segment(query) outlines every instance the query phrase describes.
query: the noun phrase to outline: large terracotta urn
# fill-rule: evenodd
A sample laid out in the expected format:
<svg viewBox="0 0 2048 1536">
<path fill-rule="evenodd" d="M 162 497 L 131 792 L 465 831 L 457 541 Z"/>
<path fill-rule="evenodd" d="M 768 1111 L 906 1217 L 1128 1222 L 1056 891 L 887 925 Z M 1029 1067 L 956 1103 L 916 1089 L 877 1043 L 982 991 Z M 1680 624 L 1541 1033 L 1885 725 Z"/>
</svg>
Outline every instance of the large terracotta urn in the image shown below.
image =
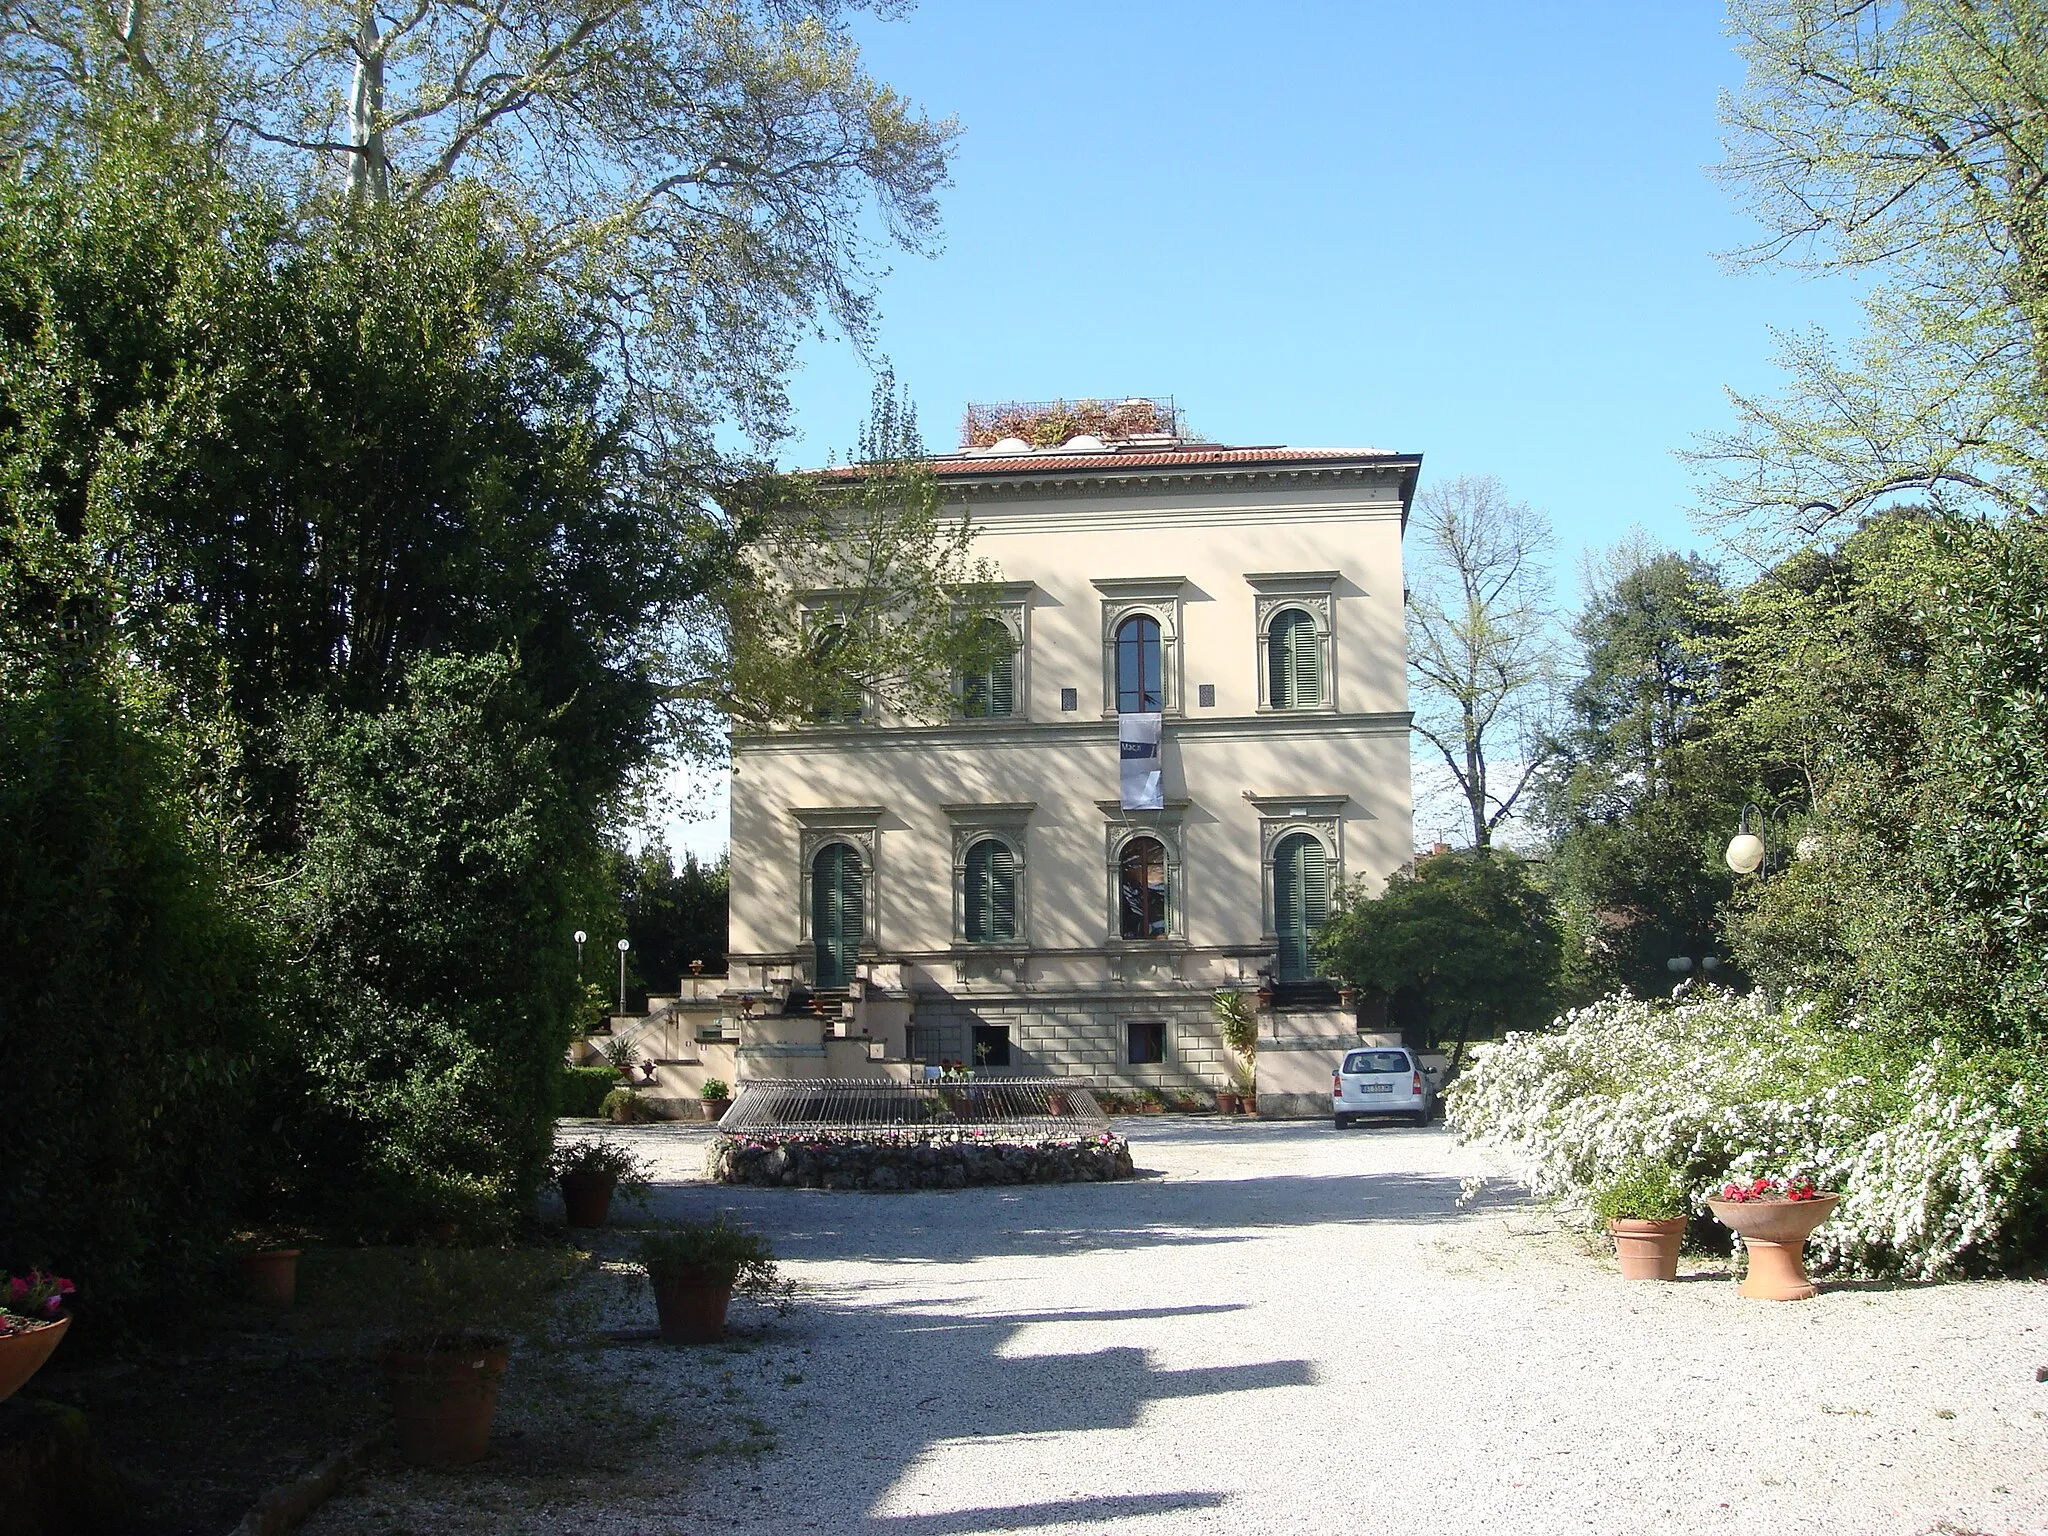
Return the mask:
<svg viewBox="0 0 2048 1536">
<path fill-rule="evenodd" d="M 0 1335 L 0 1402 L 12 1396 L 46 1361 L 68 1331 L 70 1319 L 66 1317 L 56 1321 L 29 1327 L 21 1331 Z"/>
<path fill-rule="evenodd" d="M 1748 1254 L 1748 1268 L 1738 1292 L 1746 1298 L 1784 1301 L 1810 1299 L 1819 1293 L 1808 1276 L 1803 1262 L 1804 1245 L 1814 1230 L 1830 1216 L 1842 1197 L 1837 1193 L 1819 1193 L 1808 1199 L 1767 1199 L 1736 1201 L 1710 1197 L 1707 1203 L 1714 1216 L 1741 1238 Z"/>
</svg>

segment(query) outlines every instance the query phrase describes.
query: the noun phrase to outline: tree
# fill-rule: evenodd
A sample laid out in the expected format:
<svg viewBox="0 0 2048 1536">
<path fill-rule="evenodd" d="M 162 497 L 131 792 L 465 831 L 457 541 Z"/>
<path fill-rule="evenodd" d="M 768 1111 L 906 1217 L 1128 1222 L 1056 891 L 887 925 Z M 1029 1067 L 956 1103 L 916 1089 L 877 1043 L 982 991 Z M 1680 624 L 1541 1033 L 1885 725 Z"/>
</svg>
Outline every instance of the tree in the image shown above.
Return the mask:
<svg viewBox="0 0 2048 1536">
<path fill-rule="evenodd" d="M 972 555 L 976 531 L 968 517 L 948 515 L 940 486 L 927 468 L 913 407 L 886 372 L 875 384 L 871 410 L 852 463 L 824 474 L 758 478 L 748 484 L 737 522 L 744 551 L 707 606 L 708 623 L 698 632 L 678 696 L 704 701 L 738 730 L 859 715 L 865 703 L 881 711 L 943 719 L 955 705 L 955 679 L 990 662 L 993 567 Z"/>
<path fill-rule="evenodd" d="M 1724 952 L 1719 913 L 1731 885 L 1720 852 L 1744 798 L 1744 759 L 1731 759 L 1711 737 L 1712 713 L 1720 695 L 1728 600 L 1711 565 L 1634 543 L 1624 544 L 1592 573 L 1585 607 L 1573 626 L 1581 657 L 1578 677 L 1565 696 L 1564 725 L 1538 787 L 1537 805 L 1550 840 L 1549 883 L 1578 941 L 1570 968 L 1577 990 L 1601 994 L 1620 984 L 1644 997 L 1670 991 L 1669 959 Z"/>
<path fill-rule="evenodd" d="M 216 0 L 163 0 L 112 7 L 55 0 L 13 0 L 0 10 L 0 105 L 17 155 L 139 118 L 206 150 L 231 172 L 261 177 L 296 206 L 384 202 L 418 208 L 452 197 L 485 198 L 496 235 L 597 327 L 604 373 L 638 445 L 678 494 L 721 460 L 711 429 L 730 414 L 763 443 L 779 434 L 786 406 L 781 385 L 796 341 L 821 311 L 865 343 L 878 252 L 929 247 L 955 125 L 923 118 L 899 94 L 865 74 L 837 0 L 583 0 L 542 7 L 432 0 L 391 10 L 367 0 L 222 5 Z"/>
<path fill-rule="evenodd" d="M 1547 720 L 1556 693 L 1544 558 L 1551 539 L 1546 519 L 1525 504 L 1510 503 L 1497 479 L 1463 477 L 1417 497 L 1409 546 L 1416 551 L 1407 615 L 1414 730 L 1443 758 L 1469 817 L 1472 845 L 1485 848 L 1549 756 Z"/>
<path fill-rule="evenodd" d="M 644 989 L 668 992 L 696 961 L 714 976 L 725 971 L 728 949 L 729 881 L 727 860 L 703 866 L 692 853 L 677 867 L 665 843 L 655 839 L 633 854 L 614 849 L 612 863 L 626 934 L 632 946 L 628 958 Z"/>
<path fill-rule="evenodd" d="M 1732 148 L 1725 169 L 1770 233 L 1741 259 L 1871 274 L 1881 280 L 1866 299 L 1866 332 L 1846 357 L 1819 334 L 1786 339 L 1783 350 L 1792 385 L 1782 400 L 1735 396 L 1743 428 L 1701 444 L 1712 509 L 1774 551 L 1827 532 L 1839 536 L 1903 498 L 1939 511 L 2038 511 L 2048 479 L 2048 165 L 2048 5 L 2041 0 L 1738 0 L 1731 13 L 1750 72 L 1745 91 L 1725 104 Z"/>
<path fill-rule="evenodd" d="M 1358 885 L 1347 890 L 1317 939 L 1325 971 L 1389 998 L 1391 1016 L 1428 1049 L 1448 1038 L 1454 1041 L 1450 1075 L 1455 1075 L 1468 1039 L 1508 1029 L 1539 1028 L 1553 1017 L 1560 950 L 1558 924 L 1548 896 L 1530 880 L 1523 862 L 1504 850 L 1473 849 L 1429 855 L 1389 877 L 1384 893 L 1373 899 Z"/>
<path fill-rule="evenodd" d="M 572 951 L 563 941 L 603 858 L 516 660 L 504 655 L 418 659 L 388 708 L 346 716 L 315 707 L 290 727 L 288 759 L 302 778 L 304 842 L 273 909 L 290 967 L 284 998 L 289 1045 L 273 1067 L 279 1201 L 288 1209 L 344 1214 L 368 1234 L 412 1235 L 451 1222 L 485 1233 L 530 1204 L 551 1146 L 557 1076 L 579 1007 Z"/>
</svg>

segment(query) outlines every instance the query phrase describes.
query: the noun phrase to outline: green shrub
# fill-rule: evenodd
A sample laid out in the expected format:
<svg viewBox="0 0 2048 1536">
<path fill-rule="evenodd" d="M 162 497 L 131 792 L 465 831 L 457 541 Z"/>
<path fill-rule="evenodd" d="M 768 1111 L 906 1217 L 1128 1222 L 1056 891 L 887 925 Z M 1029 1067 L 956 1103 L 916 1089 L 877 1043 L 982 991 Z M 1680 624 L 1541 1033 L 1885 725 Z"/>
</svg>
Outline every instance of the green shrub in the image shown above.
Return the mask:
<svg viewBox="0 0 2048 1536">
<path fill-rule="evenodd" d="M 2023 1268 L 2042 1258 L 2048 1225 L 2048 1080 L 2036 1057 L 2016 1052 L 1962 1056 L 1936 1042 L 1920 1051 L 1854 1021 L 1828 1022 L 1806 1005 L 1773 1006 L 1764 996 L 1685 990 L 1669 1003 L 1612 998 L 1568 1015 L 1551 1031 L 1517 1034 L 1487 1048 L 1447 1094 L 1447 1109 L 1460 1134 L 1507 1156 L 1523 1184 L 1570 1215 L 1592 1216 L 1601 1185 L 1633 1159 L 1666 1162 L 1695 1199 L 1737 1177 L 1804 1177 L 1844 1198 L 1809 1250 L 1824 1267 L 1925 1278 Z"/>
<path fill-rule="evenodd" d="M 780 1276 L 767 1237 L 720 1214 L 709 1223 L 687 1223 L 657 1230 L 642 1237 L 633 1256 L 656 1284 L 701 1276 L 723 1283 L 729 1277 L 737 1293 L 771 1297 L 786 1295 L 790 1287 Z"/>
<path fill-rule="evenodd" d="M 618 1086 L 620 1073 L 610 1066 L 565 1067 L 561 1068 L 558 1096 L 558 1111 L 561 1115 L 586 1118 L 600 1115 L 608 1095 Z"/>
<path fill-rule="evenodd" d="M 1632 1159 L 1595 1186 L 1590 1203 L 1591 1212 L 1603 1222 L 1618 1220 L 1669 1220 L 1690 1216 L 1695 1205 L 1678 1170 L 1662 1160 Z"/>
<path fill-rule="evenodd" d="M 644 1123 L 654 1119 L 652 1109 L 636 1090 L 623 1086 L 612 1089 L 606 1094 L 600 1106 L 600 1116 L 622 1123 Z"/>
<path fill-rule="evenodd" d="M 211 1266 L 247 1174 L 246 1065 L 260 1035 L 263 963 L 255 933 L 228 907 L 217 868 L 185 828 L 167 754 L 115 702 L 84 686 L 0 699 L 0 1142 L 0 1272 L 45 1268 L 75 1279 L 91 1307 L 145 1301 L 190 1285 Z"/>
<path fill-rule="evenodd" d="M 700 1097 L 705 1100 L 713 1100 L 730 1099 L 730 1086 L 720 1079 L 712 1078 L 704 1083 L 700 1091 Z"/>
</svg>

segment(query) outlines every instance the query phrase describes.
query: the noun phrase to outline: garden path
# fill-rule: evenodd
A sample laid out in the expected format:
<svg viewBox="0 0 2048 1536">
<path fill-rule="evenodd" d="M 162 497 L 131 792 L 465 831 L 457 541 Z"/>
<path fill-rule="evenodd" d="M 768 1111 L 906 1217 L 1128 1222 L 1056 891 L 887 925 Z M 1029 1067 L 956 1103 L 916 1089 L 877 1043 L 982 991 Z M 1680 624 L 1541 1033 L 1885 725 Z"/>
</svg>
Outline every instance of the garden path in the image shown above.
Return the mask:
<svg viewBox="0 0 2048 1536">
<path fill-rule="evenodd" d="M 658 1497 L 537 1510 L 516 1530 L 556 1533 L 835 1533 L 888 1536 L 1095 1532 L 1116 1521 L 1142 1533 L 1300 1532 L 1382 1526 L 1436 1533 L 2048 1533 L 2048 1324 L 2048 1288 L 2017 1282 L 1936 1286 L 1836 1285 L 1811 1304 L 1744 1303 L 1714 1264 L 1686 1262 L 1678 1285 L 1628 1284 L 1540 1212 L 1500 1192 L 1460 1209 L 1456 1196 L 1475 1158 L 1440 1129 L 1165 1118 L 1124 1123 L 1147 1177 L 1128 1183 L 882 1195 L 719 1188 L 696 1179 L 704 1130 L 640 1127 L 626 1134 L 662 1167 L 653 1209 L 671 1219 L 733 1211 L 766 1230 L 810 1296 L 746 1347 L 712 1354 L 729 1396 L 774 1424 L 776 1445 L 755 1457 L 705 1460 L 690 1484 Z M 710 1379 L 703 1351 L 663 1354 L 678 1383 Z M 362 1530 L 337 1506 L 312 1531 Z M 371 1490 L 390 1510 L 401 1489 Z"/>
</svg>

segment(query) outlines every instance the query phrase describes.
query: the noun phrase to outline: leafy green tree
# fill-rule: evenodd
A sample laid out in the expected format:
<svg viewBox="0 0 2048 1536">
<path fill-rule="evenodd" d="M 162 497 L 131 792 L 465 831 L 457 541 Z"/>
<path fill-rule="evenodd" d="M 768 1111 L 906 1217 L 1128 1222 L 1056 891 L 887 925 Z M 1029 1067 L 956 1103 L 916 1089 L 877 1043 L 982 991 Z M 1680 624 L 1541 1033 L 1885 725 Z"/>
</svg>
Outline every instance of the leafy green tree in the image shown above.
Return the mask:
<svg viewBox="0 0 2048 1536">
<path fill-rule="evenodd" d="M 1737 396 L 1741 430 L 1702 444 L 1713 508 L 1778 554 L 1816 536 L 1843 537 L 1876 512 L 1905 502 L 1945 510 L 2040 510 L 2048 475 L 2048 203 L 2048 141 L 2039 104 L 2048 94 L 2048 5 L 2041 0 L 1899 0 L 1736 0 L 1730 16 L 1749 70 L 1746 88 L 1726 104 L 1732 147 L 1725 171 L 1769 232 L 1745 257 L 1861 274 L 1872 281 L 1861 338 L 1846 352 L 1816 333 L 1786 339 L 1783 352 L 1791 386 L 1781 399 Z"/>
<path fill-rule="evenodd" d="M 1384 892 L 1374 899 L 1356 886 L 1344 893 L 1317 943 L 1324 970 L 1389 999 L 1391 1017 L 1426 1049 L 1452 1040 L 1454 1074 L 1468 1040 L 1505 1030 L 1539 1028 L 1554 1017 L 1560 958 L 1559 924 L 1550 898 L 1530 878 L 1524 862 L 1503 850 L 1457 850 L 1428 856 L 1389 877 Z"/>
<path fill-rule="evenodd" d="M 871 334 L 873 280 L 884 250 L 930 248 L 955 124 L 928 120 L 899 93 L 866 74 L 838 0 L 579 0 L 545 7 L 433 0 L 392 11 L 364 1 L 222 5 L 216 0 L 168 0 L 110 8 L 55 0 L 16 0 L 0 10 L 0 117 L 18 154 L 96 137 L 137 120 L 201 146 L 232 174 L 266 182 L 298 209 L 348 202 L 425 209 L 445 199 L 489 201 L 492 227 L 542 285 L 597 328 L 605 380 L 650 473 L 676 477 L 658 493 L 677 497 L 721 460 L 712 428 L 730 416 L 764 443 L 778 435 L 787 408 L 782 385 L 797 339 L 826 315 L 864 344 Z"/>
<path fill-rule="evenodd" d="M 1721 647 L 1727 630 L 1726 595 L 1711 565 L 1626 544 L 1597 572 L 1574 630 L 1580 651 L 1580 675 L 1566 695 L 1563 728 L 1538 792 L 1539 817 L 1551 837 L 1548 880 L 1573 934 L 1569 967 L 1573 991 L 1587 997 L 1623 986 L 1641 996 L 1667 994 L 1676 979 L 1666 964 L 1677 956 L 1696 961 L 1725 952 L 1719 912 L 1731 885 L 1719 855 L 1743 801 L 1743 762 L 1731 760 L 1711 737 L 1712 712 L 1721 687 Z"/>
<path fill-rule="evenodd" d="M 1795 557 L 1743 597 L 1757 612 L 1738 628 L 1748 677 L 1728 728 L 1769 749 L 1811 790 L 1792 858 L 1740 889 L 1730 931 L 1746 966 L 1772 987 L 1823 995 L 1879 1027 L 1917 1039 L 1938 1034 L 1971 1046 L 2036 1049 L 2044 1033 L 2040 914 L 2048 905 L 2048 752 L 2040 726 L 2048 650 L 2048 533 L 2030 519 L 1995 528 L 1896 517 L 1873 525 L 1830 553 Z"/>
<path fill-rule="evenodd" d="M 708 975 L 724 972 L 728 950 L 728 862 L 723 858 L 711 865 L 703 865 L 690 853 L 678 867 L 664 842 L 653 840 L 634 853 L 614 849 L 612 863 L 626 935 L 630 941 L 631 980 L 639 979 L 641 991 L 670 992 L 694 962 L 700 962 Z"/>
<path fill-rule="evenodd" d="M 311 710 L 288 730 L 290 760 L 303 777 L 304 848 L 275 913 L 290 966 L 290 1048 L 283 1056 L 279 1199 L 351 1214 L 365 1230 L 404 1233 L 450 1221 L 485 1229 L 531 1199 L 552 1143 L 553 1095 L 578 1004 L 573 956 L 561 940 L 602 856 L 517 660 L 500 656 L 420 658 L 409 668 L 400 697 L 375 714 Z"/>
</svg>

